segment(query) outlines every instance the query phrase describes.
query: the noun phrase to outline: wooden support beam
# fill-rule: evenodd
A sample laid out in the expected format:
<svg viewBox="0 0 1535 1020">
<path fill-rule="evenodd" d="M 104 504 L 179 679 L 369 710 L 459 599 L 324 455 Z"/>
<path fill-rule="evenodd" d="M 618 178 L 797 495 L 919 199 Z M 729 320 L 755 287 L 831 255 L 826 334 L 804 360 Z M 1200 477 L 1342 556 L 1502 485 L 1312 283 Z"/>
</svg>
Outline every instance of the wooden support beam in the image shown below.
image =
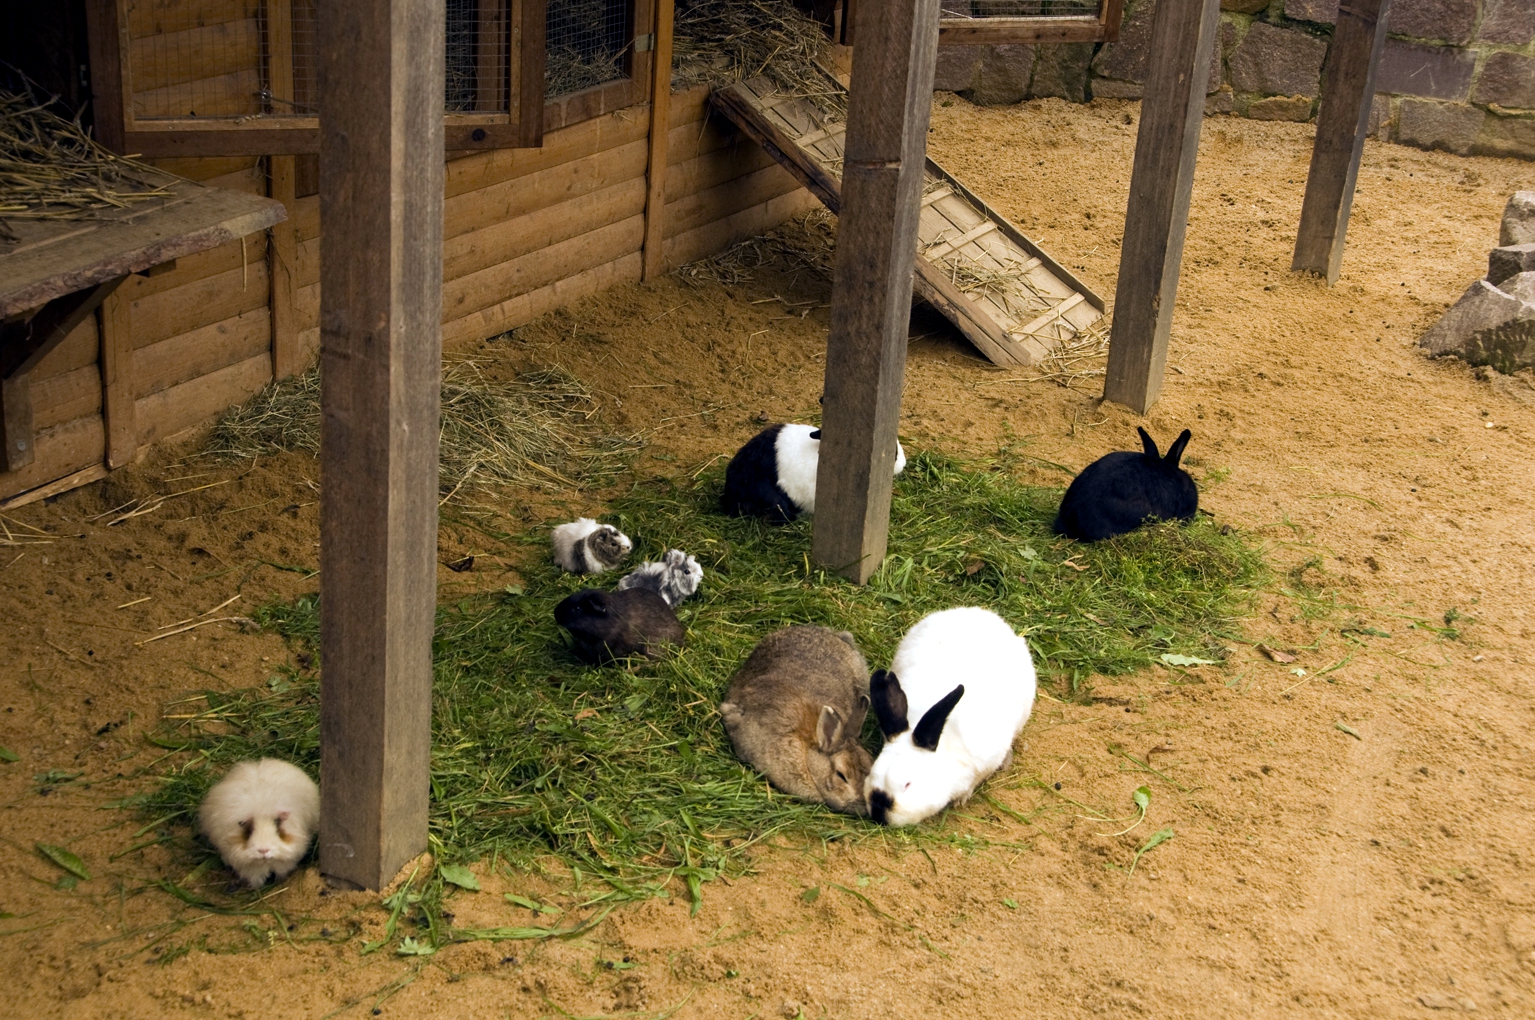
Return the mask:
<svg viewBox="0 0 1535 1020">
<path fill-rule="evenodd" d="M 322 873 L 337 884 L 378 890 L 427 845 L 439 422 L 445 13 L 441 0 L 359 0 L 325 6 L 319 19 L 322 416 L 321 560 L 321 809 L 319 856 Z"/>
<path fill-rule="evenodd" d="M 130 462 L 137 456 L 138 434 L 136 422 L 136 383 L 133 370 L 134 355 L 131 310 L 136 284 L 119 288 L 105 298 L 98 310 L 99 352 L 105 433 L 104 465 L 112 470 Z"/>
<path fill-rule="evenodd" d="M 812 553 L 818 562 L 862 584 L 880 567 L 886 551 L 894 460 L 909 323 L 915 252 L 936 55 L 939 0 L 890 3 L 860 22 L 853 61 L 824 395 L 823 420 Z"/>
<path fill-rule="evenodd" d="M 651 111 L 648 160 L 643 272 L 642 279 L 652 279 L 665 271 L 663 252 L 666 174 L 667 170 L 673 45 L 674 0 L 656 0 L 653 28 L 654 47 L 652 64 Z"/>
<path fill-rule="evenodd" d="M 512 74 L 510 79 L 513 93 L 510 98 L 516 133 L 516 148 L 538 148 L 542 146 L 545 129 L 545 96 L 547 0 L 513 0 L 511 51 L 509 55 Z"/>
<path fill-rule="evenodd" d="M 304 346 L 301 341 L 296 303 L 297 295 L 296 278 L 298 254 L 297 227 L 297 157 L 289 155 L 268 156 L 269 169 L 268 188 L 269 197 L 282 202 L 288 213 L 287 218 L 269 228 L 269 241 L 267 252 L 270 285 L 271 347 L 274 381 L 285 379 L 308 368 Z"/>
<path fill-rule="evenodd" d="M 1373 100 L 1376 73 L 1385 42 L 1390 0 L 1352 0 L 1339 6 L 1335 34 L 1324 65 L 1326 87 L 1320 105 L 1314 146 L 1291 270 L 1324 276 L 1330 286 L 1339 276 L 1348 222 Z"/>
<path fill-rule="evenodd" d="M 1156 400 L 1162 385 L 1204 110 L 1206 75 L 1216 40 L 1220 0 L 1160 0 L 1156 9 L 1148 52 L 1152 54 L 1142 105 L 1119 269 L 1104 397 L 1144 414 Z"/>
</svg>

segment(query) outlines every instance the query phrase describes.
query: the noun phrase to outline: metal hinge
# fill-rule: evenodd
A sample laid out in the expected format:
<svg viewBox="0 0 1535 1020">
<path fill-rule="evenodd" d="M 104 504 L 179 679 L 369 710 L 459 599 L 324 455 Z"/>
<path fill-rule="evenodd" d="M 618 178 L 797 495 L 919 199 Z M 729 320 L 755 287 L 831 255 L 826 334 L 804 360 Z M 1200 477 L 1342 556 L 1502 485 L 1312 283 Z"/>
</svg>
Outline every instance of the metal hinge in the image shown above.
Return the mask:
<svg viewBox="0 0 1535 1020">
<path fill-rule="evenodd" d="M 634 41 L 634 52 L 648 52 L 654 49 L 655 41 L 654 33 L 636 37 Z"/>
</svg>

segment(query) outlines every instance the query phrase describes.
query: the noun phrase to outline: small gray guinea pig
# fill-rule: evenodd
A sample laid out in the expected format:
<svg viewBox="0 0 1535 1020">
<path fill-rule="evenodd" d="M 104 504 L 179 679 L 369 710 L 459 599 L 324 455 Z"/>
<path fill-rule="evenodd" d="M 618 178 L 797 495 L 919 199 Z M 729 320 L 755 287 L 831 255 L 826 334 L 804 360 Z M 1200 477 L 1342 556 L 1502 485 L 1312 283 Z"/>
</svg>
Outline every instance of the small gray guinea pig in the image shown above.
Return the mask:
<svg viewBox="0 0 1535 1020">
<path fill-rule="evenodd" d="M 831 809 L 857 815 L 869 814 L 863 788 L 874 759 L 858 740 L 869 705 L 869 672 L 851 634 L 817 626 L 791 626 L 764 637 L 735 675 L 719 710 L 738 757 L 761 772 L 777 788 L 800 799 L 825 803 Z"/>
<path fill-rule="evenodd" d="M 683 645 L 685 636 L 684 629 L 670 606 L 661 596 L 648 589 L 636 588 L 610 592 L 588 588 L 576 592 L 564 599 L 555 609 L 555 620 L 573 636 L 573 653 L 583 661 L 599 664 L 634 655 L 658 658 L 665 645 Z"/>
<path fill-rule="evenodd" d="M 695 558 L 678 549 L 670 549 L 660 561 L 646 561 L 622 578 L 617 585 L 617 589 L 645 588 L 656 592 L 670 605 L 675 607 L 696 591 L 703 577 L 703 569 Z"/>
<path fill-rule="evenodd" d="M 553 560 L 566 571 L 581 574 L 593 574 L 610 570 L 624 560 L 632 549 L 632 541 L 617 529 L 588 518 L 578 518 L 577 520 L 554 528 L 551 537 Z"/>
</svg>

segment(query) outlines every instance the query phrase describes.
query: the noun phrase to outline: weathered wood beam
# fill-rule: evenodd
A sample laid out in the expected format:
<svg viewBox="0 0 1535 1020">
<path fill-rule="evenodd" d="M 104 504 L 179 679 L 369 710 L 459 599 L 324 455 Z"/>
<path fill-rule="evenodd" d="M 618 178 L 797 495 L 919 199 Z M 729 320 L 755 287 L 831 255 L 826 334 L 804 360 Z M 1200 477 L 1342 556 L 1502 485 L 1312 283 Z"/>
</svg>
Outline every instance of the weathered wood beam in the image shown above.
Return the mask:
<svg viewBox="0 0 1535 1020">
<path fill-rule="evenodd" d="M 1324 276 L 1330 286 L 1339 276 L 1353 197 L 1374 95 L 1374 82 L 1386 38 L 1390 0 L 1352 0 L 1339 6 L 1334 36 L 1324 66 L 1325 88 L 1319 109 L 1315 139 L 1291 270 Z"/>
<path fill-rule="evenodd" d="M 862 584 L 878 569 L 886 552 L 897 431 L 908 334 L 915 251 L 936 56 L 938 0 L 918 0 L 862 10 L 853 60 L 823 407 L 823 422 L 812 552 L 818 562 Z"/>
<path fill-rule="evenodd" d="M 339 885 L 378 889 L 427 845 L 439 420 L 445 16 L 441 0 L 355 0 L 321 7 L 318 31 L 320 123 L 322 440 L 321 555 L 321 755 L 322 795 L 319 852 L 322 873 Z"/>
<path fill-rule="evenodd" d="M 674 0 L 656 0 L 653 28 L 654 49 L 652 66 L 651 109 L 648 154 L 643 267 L 643 279 L 652 279 L 665 271 L 663 251 L 666 196 L 667 152 L 670 127 L 670 106 L 673 46 Z"/>
<path fill-rule="evenodd" d="M 1156 9 L 1148 52 L 1152 55 L 1143 100 L 1120 261 L 1104 397 L 1144 414 L 1156 400 L 1162 385 L 1203 116 L 1208 69 L 1216 39 L 1220 0 L 1160 0 Z"/>
</svg>

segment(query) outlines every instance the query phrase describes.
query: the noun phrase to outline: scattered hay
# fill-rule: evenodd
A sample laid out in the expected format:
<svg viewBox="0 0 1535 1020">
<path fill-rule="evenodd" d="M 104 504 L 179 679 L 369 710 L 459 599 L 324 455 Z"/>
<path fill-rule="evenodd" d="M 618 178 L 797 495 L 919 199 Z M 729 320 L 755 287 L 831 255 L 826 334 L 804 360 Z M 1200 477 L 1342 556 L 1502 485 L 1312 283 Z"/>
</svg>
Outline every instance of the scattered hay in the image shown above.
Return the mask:
<svg viewBox="0 0 1535 1020">
<path fill-rule="evenodd" d="M 567 475 L 581 473 L 588 483 L 597 476 L 610 476 L 622 467 L 620 455 L 635 444 L 603 434 L 592 421 L 599 404 L 576 378 L 560 369 L 544 369 L 520 375 L 514 383 L 490 383 L 471 361 L 448 366 L 441 386 L 440 487 L 447 493 L 501 484 L 555 484 L 572 490 L 582 487 Z M 315 370 L 273 385 L 247 403 L 229 411 L 214 428 L 208 442 L 207 452 L 228 459 L 248 459 L 269 453 L 296 450 L 319 454 L 321 432 L 319 371 Z"/>
<path fill-rule="evenodd" d="M 1019 483 L 1025 457 L 1006 451 L 992 463 L 964 465 L 929 454 L 915 455 L 895 486 L 889 558 L 870 584 L 861 587 L 812 567 L 806 557 L 811 522 L 774 527 L 717 513 L 723 470 L 640 482 L 605 515 L 636 539 L 636 561 L 675 545 L 697 555 L 708 571 L 699 594 L 679 609 L 689 632 L 687 648 L 660 661 L 597 669 L 575 661 L 551 615 L 557 601 L 587 583 L 545 562 L 526 565 L 521 587 L 440 607 L 435 642 L 431 850 L 445 864 L 480 859 L 538 871 L 573 888 L 561 920 L 537 929 L 457 931 L 441 911 L 441 877 L 420 886 L 415 937 L 438 941 L 554 935 L 618 901 L 684 888 L 697 904 L 703 882 L 749 870 L 758 847 L 770 842 L 799 848 L 831 839 L 879 839 L 895 847 L 1023 848 L 1008 831 L 954 811 L 914 830 L 894 831 L 778 795 L 735 759 L 715 709 L 730 677 L 760 637 L 787 624 L 814 623 L 853 631 L 873 666 L 887 663 L 901 634 L 930 610 L 978 604 L 998 611 L 1029 638 L 1045 689 L 1064 697 L 1086 696 L 1089 676 L 1146 670 L 1170 652 L 1215 661 L 1266 577 L 1260 554 L 1204 517 L 1187 527 L 1163 525 L 1089 547 L 1065 541 L 1048 530 L 1061 492 Z M 166 779 L 141 804 L 147 818 L 189 820 L 210 782 L 235 759 L 271 755 L 318 768 L 318 677 L 308 668 L 275 676 L 261 689 L 203 692 L 201 704 L 167 718 L 154 742 L 177 753 Z M 306 651 L 318 641 L 317 601 L 311 596 L 259 610 L 256 618 Z M 1030 778 L 1013 773 L 988 784 L 989 796 L 1002 801 Z M 210 860 L 211 851 L 178 829 L 172 838 L 186 858 Z M 546 533 L 539 529 L 513 541 L 541 543 Z M 864 740 L 879 744 L 871 719 Z"/>
<path fill-rule="evenodd" d="M 846 93 L 817 62 L 827 40 L 823 26 L 796 9 L 788 0 L 679 0 L 675 16 L 673 85 L 688 87 L 701 84 L 726 85 L 765 74 L 784 94 L 809 98 L 824 112 L 846 115 Z"/>
<path fill-rule="evenodd" d="M 630 44 L 624 41 L 623 24 L 625 16 L 622 4 L 616 4 L 611 0 L 565 0 L 555 8 L 551 8 L 545 56 L 545 94 L 550 97 L 564 96 L 624 77 L 622 59 Z"/>
<path fill-rule="evenodd" d="M 816 208 L 796 220 L 791 220 L 764 235 L 746 239 L 717 254 L 679 267 L 672 272 L 685 282 L 730 285 L 743 283 L 753 279 L 758 270 L 771 266 L 782 272 L 807 271 L 813 276 L 830 281 L 833 274 L 836 234 L 836 217 L 823 208 Z"/>
</svg>

